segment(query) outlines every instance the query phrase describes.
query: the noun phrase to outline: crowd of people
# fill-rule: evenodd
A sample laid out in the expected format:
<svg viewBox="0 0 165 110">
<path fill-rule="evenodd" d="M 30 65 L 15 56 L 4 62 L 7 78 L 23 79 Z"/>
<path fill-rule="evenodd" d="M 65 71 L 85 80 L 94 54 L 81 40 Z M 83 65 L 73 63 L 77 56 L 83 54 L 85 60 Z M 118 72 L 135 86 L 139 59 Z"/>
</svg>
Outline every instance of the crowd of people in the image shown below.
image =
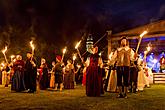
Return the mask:
<svg viewBox="0 0 165 110">
<path fill-rule="evenodd" d="M 26 61 L 24 61 L 20 55 L 17 55 L 16 58 L 13 58 L 10 64 L 3 65 L 3 68 L 1 68 L 2 80 L 2 84 L 6 87 L 11 83 L 11 90 L 15 92 L 19 92 L 26 91 L 30 93 L 34 93 L 37 89 L 37 86 L 41 90 L 46 90 L 50 88 L 56 91 L 59 89 L 59 91 L 63 91 L 63 89 L 75 89 L 76 83 L 80 83 L 86 87 L 86 95 L 90 97 L 94 97 L 101 96 L 105 91 L 116 92 L 118 93 L 117 98 L 127 98 L 127 93 L 130 92 L 136 93 L 138 90 L 142 92 L 146 84 L 149 88 L 149 77 L 151 72 L 149 68 L 147 68 L 145 61 L 141 60 L 138 55 L 134 50 L 129 47 L 127 38 L 123 37 L 120 41 L 120 47 L 114 51 L 109 59 L 108 68 L 104 66 L 102 59 L 98 54 L 98 47 L 94 47 L 92 50 L 93 52 L 88 56 L 86 61 L 82 62 L 82 65 L 75 65 L 72 60 L 68 59 L 66 66 L 64 63 L 61 56 L 59 55 L 56 56 L 56 61 L 52 61 L 52 67 L 53 68 L 49 69 L 45 58 L 41 58 L 41 63 L 39 67 L 37 67 L 36 62 L 31 52 L 28 52 Z"/>
<path fill-rule="evenodd" d="M 11 84 L 11 90 L 17 92 L 19 92 L 26 91 L 30 93 L 34 93 L 37 89 L 37 87 L 41 90 L 45 90 L 50 88 L 56 90 L 59 88 L 60 92 L 61 91 L 64 89 L 74 89 L 77 81 L 78 84 L 82 78 L 79 77 L 83 75 L 80 75 L 80 65 L 77 65 L 75 69 L 75 67 L 72 60 L 69 59 L 68 58 L 66 66 L 62 61 L 62 57 L 59 55 L 56 56 L 56 61 L 53 61 L 52 64 L 52 68 L 50 69 L 49 70 L 48 65 L 45 58 L 41 58 L 41 63 L 39 67 L 37 67 L 36 62 L 31 52 L 28 52 L 26 61 L 23 60 L 21 55 L 17 55 L 17 56 L 12 58 L 12 60 L 10 64 L 4 63 L 1 66 L 1 70 L 0 70 L 2 78 L 2 85 L 5 85 L 5 87 L 8 87 L 9 84 Z"/>
</svg>

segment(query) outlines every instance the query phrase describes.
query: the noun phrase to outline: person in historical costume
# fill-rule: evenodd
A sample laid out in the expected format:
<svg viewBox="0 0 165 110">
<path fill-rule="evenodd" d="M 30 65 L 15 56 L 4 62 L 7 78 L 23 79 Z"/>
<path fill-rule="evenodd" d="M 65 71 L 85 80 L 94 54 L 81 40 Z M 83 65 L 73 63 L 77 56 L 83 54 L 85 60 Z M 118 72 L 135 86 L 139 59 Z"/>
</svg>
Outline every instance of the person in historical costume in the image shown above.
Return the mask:
<svg viewBox="0 0 165 110">
<path fill-rule="evenodd" d="M 54 88 L 55 86 L 55 64 L 56 64 L 54 60 L 52 63 L 52 69 L 50 73 L 51 73 L 50 84 L 50 88 Z"/>
<path fill-rule="evenodd" d="M 15 56 L 11 58 L 11 61 L 9 65 L 10 69 L 9 74 L 9 84 L 11 84 L 12 78 L 12 77 L 14 74 L 14 62 L 16 61 L 16 57 Z"/>
<path fill-rule="evenodd" d="M 34 93 L 36 90 L 36 85 L 37 71 L 36 62 L 33 57 L 31 52 L 28 52 L 27 55 L 27 59 L 25 65 L 25 86 L 29 93 Z"/>
<path fill-rule="evenodd" d="M 17 59 L 13 66 L 14 68 L 14 75 L 12 77 L 11 90 L 13 91 L 20 92 L 25 90 L 24 75 L 24 67 L 25 65 L 23 59 L 22 61 L 22 56 L 18 55 L 17 54 Z"/>
<path fill-rule="evenodd" d="M 150 87 L 150 84 L 153 84 L 153 75 L 152 68 L 148 68 L 148 74 L 149 86 L 147 87 Z"/>
<path fill-rule="evenodd" d="M 46 62 L 46 61 L 43 57 L 41 60 L 41 64 L 40 68 L 42 72 L 41 74 L 39 84 L 40 82 L 40 89 L 43 90 L 47 90 L 45 89 L 49 88 L 49 83 L 50 85 L 48 75 L 48 68 Z"/>
<path fill-rule="evenodd" d="M 101 58 L 98 54 L 98 47 L 94 47 L 93 50 L 93 54 L 92 54 L 88 57 L 86 62 L 87 66 L 86 73 L 86 95 L 90 97 L 96 97 L 101 95 L 102 93 L 103 95 L 103 87 L 102 72 L 103 63 Z"/>
<path fill-rule="evenodd" d="M 127 98 L 127 95 L 129 83 L 128 84 L 129 78 L 129 73 L 130 65 L 130 61 L 135 59 L 136 58 L 136 54 L 134 52 L 131 48 L 129 48 L 127 39 L 125 38 L 127 37 L 122 37 L 120 41 L 120 47 L 117 49 L 112 57 L 112 58 L 111 62 L 112 60 L 115 64 L 116 61 L 117 71 L 116 69 L 117 73 L 117 82 L 118 90 L 119 92 L 117 97 L 120 98 Z M 122 87 L 124 84 L 124 93 L 123 93 L 122 89 L 123 91 Z M 123 82 L 122 80 L 123 78 Z"/>
<path fill-rule="evenodd" d="M 144 69 L 143 70 L 144 66 L 144 63 L 142 59 L 138 59 L 138 71 L 139 69 L 138 74 L 138 79 L 137 83 L 138 81 L 137 86 L 138 91 L 143 91 L 145 86 L 145 82 L 146 83 Z"/>
<path fill-rule="evenodd" d="M 10 73 L 11 69 L 11 66 L 10 68 L 8 64 L 7 63 L 6 72 L 7 72 L 6 81 L 5 87 L 9 87 L 8 86 L 10 83 L 10 79 L 11 79 L 10 75 L 11 71 Z"/>
<path fill-rule="evenodd" d="M 2 63 L 2 85 L 5 85 L 7 73 L 5 67 L 6 69 L 6 67 L 5 63 Z"/>
<path fill-rule="evenodd" d="M 8 64 L 6 63 L 3 64 L 2 73 L 2 85 L 5 85 L 3 86 L 8 87 L 10 80 L 10 75 L 9 71 L 10 73 L 10 68 Z"/>
<path fill-rule="evenodd" d="M 74 76 L 75 72 L 74 69 L 74 65 L 73 65 L 71 60 L 67 60 L 67 65 L 65 67 L 64 80 L 64 89 L 74 89 Z"/>
<path fill-rule="evenodd" d="M 145 82 L 145 86 L 149 88 L 150 86 L 150 78 L 149 80 L 150 74 L 151 74 L 153 73 L 149 71 L 149 66 L 148 68 L 146 63 L 144 63 L 144 72 Z"/>
<path fill-rule="evenodd" d="M 75 68 L 73 69 L 75 70 L 73 76 L 74 74 L 73 78 L 74 82 L 74 86 L 76 86 L 79 82 L 78 83 L 78 79 L 80 75 L 80 73 L 81 65 L 77 64 L 78 65 L 74 65 L 74 61 L 73 64 Z"/>
<path fill-rule="evenodd" d="M 138 70 L 137 59 L 133 61 L 131 61 L 130 69 L 129 82 L 129 92 L 131 92 L 136 93 L 137 91 L 137 84 L 138 74 Z"/>
<path fill-rule="evenodd" d="M 58 84 L 60 87 L 60 91 L 64 90 L 63 89 L 63 66 L 62 61 L 61 63 L 62 58 L 59 54 L 57 57 L 56 55 L 56 62 L 54 70 L 55 72 L 55 90 L 59 89 L 58 88 Z"/>
</svg>

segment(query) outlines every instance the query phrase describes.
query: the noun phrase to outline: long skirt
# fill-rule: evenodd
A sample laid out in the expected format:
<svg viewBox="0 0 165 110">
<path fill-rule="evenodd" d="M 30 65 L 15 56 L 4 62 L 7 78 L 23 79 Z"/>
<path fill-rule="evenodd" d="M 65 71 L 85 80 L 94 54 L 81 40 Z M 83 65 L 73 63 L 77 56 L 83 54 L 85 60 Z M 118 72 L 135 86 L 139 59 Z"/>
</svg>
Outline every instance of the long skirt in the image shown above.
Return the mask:
<svg viewBox="0 0 165 110">
<path fill-rule="evenodd" d="M 103 87 L 102 83 L 103 85 L 102 81 L 101 70 L 99 67 L 95 66 L 90 66 L 87 68 L 86 79 L 86 95 L 92 97 L 90 96 L 95 97 L 96 97 L 101 95 L 103 91 Z"/>
<path fill-rule="evenodd" d="M 151 69 L 148 69 L 147 73 L 145 73 L 145 84 L 148 88 L 149 87 L 151 86 L 149 85 L 153 83 L 153 75 Z"/>
<path fill-rule="evenodd" d="M 40 89 L 43 90 L 47 90 L 45 89 L 49 88 L 50 83 L 49 82 L 48 73 L 43 73 L 42 77 L 41 75 L 40 84 Z"/>
<path fill-rule="evenodd" d="M 138 78 L 137 89 L 141 91 L 145 90 L 144 89 L 145 83 L 146 83 L 144 71 L 142 70 L 141 69 L 138 73 Z"/>
<path fill-rule="evenodd" d="M 8 72 L 4 71 L 2 73 L 2 85 L 5 85 L 7 80 L 7 73 Z"/>
<path fill-rule="evenodd" d="M 13 76 L 12 78 L 11 89 L 12 90 L 18 92 L 24 91 L 25 89 L 24 77 L 23 73 L 24 72 L 16 71 Z"/>
<path fill-rule="evenodd" d="M 74 89 L 74 74 L 75 73 L 69 72 L 65 74 L 64 75 L 64 89 Z"/>
<path fill-rule="evenodd" d="M 50 88 L 54 88 L 55 86 L 55 75 L 53 74 L 51 74 L 50 83 Z"/>
<path fill-rule="evenodd" d="M 116 92 L 117 86 L 117 75 L 116 70 L 111 70 L 110 77 L 108 83 L 107 91 L 112 92 Z"/>
</svg>

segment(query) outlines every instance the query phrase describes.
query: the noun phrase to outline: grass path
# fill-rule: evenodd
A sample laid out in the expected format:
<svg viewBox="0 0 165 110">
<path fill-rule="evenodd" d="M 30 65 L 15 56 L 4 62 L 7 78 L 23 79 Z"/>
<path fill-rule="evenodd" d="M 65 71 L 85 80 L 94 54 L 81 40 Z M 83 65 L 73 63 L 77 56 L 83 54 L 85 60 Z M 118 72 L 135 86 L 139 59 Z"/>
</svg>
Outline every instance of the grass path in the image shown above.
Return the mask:
<svg viewBox="0 0 165 110">
<path fill-rule="evenodd" d="M 76 89 L 72 90 L 64 90 L 63 92 L 55 91 L 36 91 L 38 92 L 34 94 L 24 93 L 11 93 L 10 88 L 8 88 L 0 87 L 0 110 L 52 110 L 165 110 L 165 85 L 160 85 L 156 84 L 158 85 L 152 85 L 151 88 L 147 88 L 143 91 L 145 92 L 140 92 L 136 94 L 130 94 L 128 95 L 128 99 L 120 99 L 116 98 L 116 93 L 105 93 L 104 96 L 100 97 L 86 97 L 85 92 L 85 88 L 78 86 Z"/>
</svg>

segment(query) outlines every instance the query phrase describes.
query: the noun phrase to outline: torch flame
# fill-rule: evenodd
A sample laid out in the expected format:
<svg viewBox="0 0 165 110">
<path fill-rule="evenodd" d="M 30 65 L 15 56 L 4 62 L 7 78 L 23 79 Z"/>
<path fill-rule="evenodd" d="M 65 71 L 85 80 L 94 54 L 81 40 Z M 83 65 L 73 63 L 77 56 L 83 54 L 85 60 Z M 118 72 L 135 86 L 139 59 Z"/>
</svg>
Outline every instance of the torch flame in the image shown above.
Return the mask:
<svg viewBox="0 0 165 110">
<path fill-rule="evenodd" d="M 34 48 L 33 41 L 30 41 L 30 45 L 34 51 Z"/>
<path fill-rule="evenodd" d="M 73 58 L 74 61 L 76 59 L 76 55 L 74 53 Z"/>
<path fill-rule="evenodd" d="M 76 44 L 75 49 L 77 49 L 78 48 L 81 42 L 81 40 Z"/>
<path fill-rule="evenodd" d="M 145 31 L 141 34 L 140 35 L 141 38 L 146 34 L 149 32 L 147 31 Z"/>
<path fill-rule="evenodd" d="M 3 55 L 7 50 L 7 45 L 4 50 L 2 50 Z"/>
<path fill-rule="evenodd" d="M 66 52 L 66 48 L 63 49 L 63 54 L 67 53 Z"/>
</svg>

